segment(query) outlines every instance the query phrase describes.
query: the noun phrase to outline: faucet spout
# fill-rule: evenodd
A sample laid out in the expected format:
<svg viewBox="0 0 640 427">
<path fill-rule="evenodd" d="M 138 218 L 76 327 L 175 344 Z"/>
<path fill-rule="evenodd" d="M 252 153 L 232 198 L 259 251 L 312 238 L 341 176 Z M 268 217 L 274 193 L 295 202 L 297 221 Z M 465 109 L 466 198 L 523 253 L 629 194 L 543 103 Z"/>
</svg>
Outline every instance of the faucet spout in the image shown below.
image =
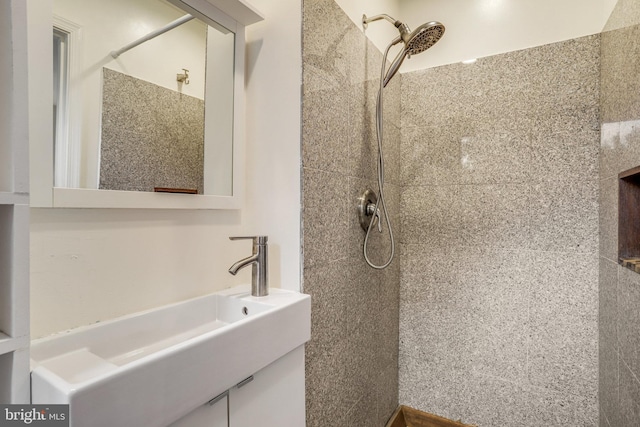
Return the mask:
<svg viewBox="0 0 640 427">
<path fill-rule="evenodd" d="M 268 287 L 268 268 L 267 255 L 268 251 L 267 240 L 267 236 L 254 236 L 252 237 L 230 237 L 230 240 L 237 240 L 246 239 L 253 240 L 253 251 L 252 255 L 233 264 L 229 269 L 229 273 L 235 275 L 241 269 L 252 264 L 252 278 L 251 295 L 256 297 L 267 296 L 269 292 Z"/>
<path fill-rule="evenodd" d="M 258 262 L 258 254 L 253 254 L 253 255 L 238 261 L 232 265 L 229 269 L 229 273 L 233 274 L 231 275 L 236 275 L 239 270 L 245 267 L 254 263 Z"/>
</svg>

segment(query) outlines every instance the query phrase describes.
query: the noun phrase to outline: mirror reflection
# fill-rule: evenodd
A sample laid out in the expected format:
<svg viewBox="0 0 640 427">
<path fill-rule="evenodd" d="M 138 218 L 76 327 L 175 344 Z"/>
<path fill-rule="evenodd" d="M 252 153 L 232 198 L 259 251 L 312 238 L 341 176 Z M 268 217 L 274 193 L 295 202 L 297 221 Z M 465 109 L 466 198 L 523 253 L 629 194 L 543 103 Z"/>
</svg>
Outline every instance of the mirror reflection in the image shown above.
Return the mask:
<svg viewBox="0 0 640 427">
<path fill-rule="evenodd" d="M 231 195 L 233 115 L 234 34 L 221 26 L 211 27 L 165 0 L 54 0 L 54 99 L 55 187 L 135 191 L 155 191 L 221 195 Z"/>
</svg>

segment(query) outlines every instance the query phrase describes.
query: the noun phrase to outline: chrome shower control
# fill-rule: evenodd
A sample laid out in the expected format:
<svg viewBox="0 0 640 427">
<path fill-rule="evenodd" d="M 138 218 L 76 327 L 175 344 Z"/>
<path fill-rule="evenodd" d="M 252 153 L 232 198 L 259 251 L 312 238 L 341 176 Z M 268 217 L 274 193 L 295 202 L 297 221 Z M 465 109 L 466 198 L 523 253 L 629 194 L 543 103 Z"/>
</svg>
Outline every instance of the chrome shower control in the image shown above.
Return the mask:
<svg viewBox="0 0 640 427">
<path fill-rule="evenodd" d="M 363 229 L 367 231 L 371 222 L 377 220 L 379 230 L 381 229 L 379 208 L 376 211 L 377 195 L 373 190 L 367 189 L 358 199 L 358 203 L 357 207 L 360 224 Z"/>
</svg>

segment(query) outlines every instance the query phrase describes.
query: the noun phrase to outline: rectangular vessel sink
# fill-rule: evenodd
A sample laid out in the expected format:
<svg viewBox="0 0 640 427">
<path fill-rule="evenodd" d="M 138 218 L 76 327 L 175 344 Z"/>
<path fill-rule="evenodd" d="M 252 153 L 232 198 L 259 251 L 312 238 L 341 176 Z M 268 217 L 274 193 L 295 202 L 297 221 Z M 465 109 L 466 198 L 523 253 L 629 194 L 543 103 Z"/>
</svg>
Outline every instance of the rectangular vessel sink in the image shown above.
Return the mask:
<svg viewBox="0 0 640 427">
<path fill-rule="evenodd" d="M 166 426 L 309 340 L 310 336 L 310 296 L 274 288 L 267 297 L 251 297 L 248 288 L 243 286 L 58 334 L 31 342 L 32 404 L 69 403 L 72 426 Z"/>
</svg>

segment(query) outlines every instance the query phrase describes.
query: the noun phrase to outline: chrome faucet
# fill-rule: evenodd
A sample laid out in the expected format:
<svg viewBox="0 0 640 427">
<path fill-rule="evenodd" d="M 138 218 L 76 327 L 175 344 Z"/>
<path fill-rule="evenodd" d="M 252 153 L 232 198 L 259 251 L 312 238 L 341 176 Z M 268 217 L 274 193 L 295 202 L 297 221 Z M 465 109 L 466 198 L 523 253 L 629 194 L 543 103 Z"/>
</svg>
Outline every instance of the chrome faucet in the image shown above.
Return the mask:
<svg viewBox="0 0 640 427">
<path fill-rule="evenodd" d="M 250 237 L 229 237 L 230 240 L 236 240 L 249 239 L 253 240 L 253 254 L 233 264 L 229 269 L 229 273 L 236 275 L 239 270 L 251 264 L 252 266 L 252 280 L 251 295 L 256 297 L 267 296 L 269 292 L 268 283 L 268 267 L 267 260 L 268 248 L 267 244 L 268 236 L 252 236 Z"/>
</svg>

